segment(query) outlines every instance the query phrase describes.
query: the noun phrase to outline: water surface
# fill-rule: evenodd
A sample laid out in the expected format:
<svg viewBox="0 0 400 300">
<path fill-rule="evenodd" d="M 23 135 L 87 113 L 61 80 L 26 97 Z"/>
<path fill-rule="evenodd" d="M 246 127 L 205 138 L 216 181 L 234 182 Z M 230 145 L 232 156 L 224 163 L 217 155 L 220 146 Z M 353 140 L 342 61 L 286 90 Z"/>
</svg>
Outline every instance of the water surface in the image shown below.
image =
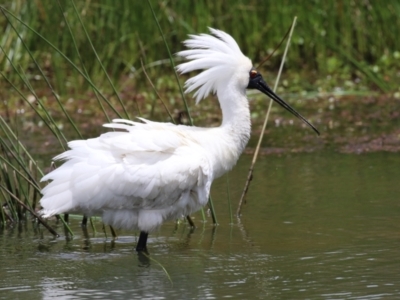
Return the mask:
<svg viewBox="0 0 400 300">
<path fill-rule="evenodd" d="M 400 167 L 400 155 L 387 153 L 352 155 L 322 152 L 310 154 L 295 154 L 261 157 L 257 165 L 241 220 L 233 219 L 233 225 L 229 213 L 228 188 L 234 212 L 247 174 L 251 158 L 244 155 L 233 172 L 215 182 L 212 192 L 219 225 L 214 227 L 208 215 L 206 223 L 202 222 L 200 213 L 193 215 L 198 228 L 192 233 L 186 224 L 167 223 L 156 233 L 150 236 L 148 245 L 151 259 L 136 254 L 134 249 L 138 234 L 133 232 L 119 232 L 119 238 L 115 241 L 101 233 L 101 222 L 97 222 L 97 234 L 89 228 L 87 238 L 79 226 L 80 217 L 71 219 L 71 226 L 76 234 L 73 239 L 59 238 L 55 239 L 43 229 L 38 229 L 30 223 L 0 230 L 0 299 L 46 299 L 50 298 L 69 299 L 269 299 L 391 299 L 400 298 Z M 62 227 L 56 224 L 58 232 L 63 233 Z"/>
</svg>

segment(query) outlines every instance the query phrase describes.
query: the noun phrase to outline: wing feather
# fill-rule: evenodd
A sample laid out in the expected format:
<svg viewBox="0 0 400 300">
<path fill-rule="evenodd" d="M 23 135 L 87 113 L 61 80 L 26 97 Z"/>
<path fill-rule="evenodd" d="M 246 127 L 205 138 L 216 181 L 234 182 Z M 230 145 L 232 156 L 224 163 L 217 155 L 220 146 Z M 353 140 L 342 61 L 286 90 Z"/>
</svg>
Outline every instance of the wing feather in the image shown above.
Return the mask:
<svg viewBox="0 0 400 300">
<path fill-rule="evenodd" d="M 179 204 L 183 211 L 190 209 L 190 202 L 194 200 L 188 196 L 192 192 L 197 192 L 197 203 L 193 203 L 193 211 L 206 203 L 211 183 L 211 166 L 204 149 L 195 140 L 191 135 L 192 131 L 187 127 L 141 120 L 146 123 L 141 123 L 124 120 L 114 120 L 119 123 L 107 124 L 107 127 L 125 130 L 106 133 L 95 139 L 73 141 L 68 144 L 71 149 L 59 155 L 54 159 L 67 161 L 57 169 L 43 177 L 42 181 L 53 180 L 42 190 L 43 196 L 41 203 L 47 215 L 69 211 L 81 211 L 89 215 L 101 213 L 106 210 L 153 209 L 169 209 L 186 195 L 186 203 Z"/>
</svg>

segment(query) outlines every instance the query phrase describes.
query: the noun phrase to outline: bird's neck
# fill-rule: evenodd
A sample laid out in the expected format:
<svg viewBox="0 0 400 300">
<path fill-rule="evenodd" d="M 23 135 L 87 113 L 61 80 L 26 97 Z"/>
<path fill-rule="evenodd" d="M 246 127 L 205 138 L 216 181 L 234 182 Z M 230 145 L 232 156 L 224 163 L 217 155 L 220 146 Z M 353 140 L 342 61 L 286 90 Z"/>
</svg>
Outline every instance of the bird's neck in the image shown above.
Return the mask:
<svg viewBox="0 0 400 300">
<path fill-rule="evenodd" d="M 251 126 L 249 105 L 245 90 L 240 89 L 235 85 L 228 85 L 223 89 L 219 89 L 217 93 L 222 112 L 222 120 L 221 129 L 226 130 L 226 135 L 232 137 L 232 143 L 231 147 L 235 149 L 239 155 L 242 153 L 250 138 Z"/>
<path fill-rule="evenodd" d="M 221 107 L 223 118 L 221 126 L 215 128 L 211 128 L 201 131 L 202 136 L 198 141 L 207 151 L 206 153 L 213 169 L 213 178 L 219 177 L 231 169 L 236 164 L 239 157 L 243 151 L 250 137 L 251 126 L 250 121 L 250 114 L 248 102 L 244 91 L 239 91 L 227 86 L 227 88 L 217 89 L 217 95 Z"/>
</svg>

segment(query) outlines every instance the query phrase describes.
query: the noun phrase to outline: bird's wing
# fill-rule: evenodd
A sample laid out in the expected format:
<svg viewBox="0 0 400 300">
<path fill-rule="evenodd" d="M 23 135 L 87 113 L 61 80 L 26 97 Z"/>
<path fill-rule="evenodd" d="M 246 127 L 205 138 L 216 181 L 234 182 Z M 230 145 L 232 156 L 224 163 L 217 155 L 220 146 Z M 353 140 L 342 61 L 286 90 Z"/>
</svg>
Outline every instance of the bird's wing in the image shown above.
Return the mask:
<svg viewBox="0 0 400 300">
<path fill-rule="evenodd" d="M 211 184 L 212 171 L 204 149 L 197 143 L 188 127 L 142 120 L 146 123 L 138 123 L 125 120 L 114 120 L 114 123 L 105 125 L 112 128 L 126 130 L 106 133 L 97 138 L 85 140 L 72 141 L 68 144 L 71 149 L 56 157 L 55 160 L 68 160 L 55 170 L 43 177 L 42 181 L 53 180 L 42 190 L 43 196 L 41 203 L 45 214 L 50 215 L 70 211 L 82 211 L 89 214 L 110 209 L 158 209 L 168 207 L 177 203 L 184 194 L 190 197 L 194 195 L 203 206 L 207 200 Z"/>
</svg>

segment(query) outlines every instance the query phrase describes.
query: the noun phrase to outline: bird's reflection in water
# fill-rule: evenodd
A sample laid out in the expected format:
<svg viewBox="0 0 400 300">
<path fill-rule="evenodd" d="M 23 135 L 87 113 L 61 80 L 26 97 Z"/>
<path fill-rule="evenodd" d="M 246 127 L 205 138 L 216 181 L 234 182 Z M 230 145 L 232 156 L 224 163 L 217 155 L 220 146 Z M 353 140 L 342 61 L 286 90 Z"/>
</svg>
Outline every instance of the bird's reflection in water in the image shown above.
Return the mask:
<svg viewBox="0 0 400 300">
<path fill-rule="evenodd" d="M 150 261 L 149 254 L 145 251 L 139 251 L 138 253 L 137 251 L 138 261 L 138 266 L 141 267 L 147 268 L 150 267 Z"/>
</svg>

